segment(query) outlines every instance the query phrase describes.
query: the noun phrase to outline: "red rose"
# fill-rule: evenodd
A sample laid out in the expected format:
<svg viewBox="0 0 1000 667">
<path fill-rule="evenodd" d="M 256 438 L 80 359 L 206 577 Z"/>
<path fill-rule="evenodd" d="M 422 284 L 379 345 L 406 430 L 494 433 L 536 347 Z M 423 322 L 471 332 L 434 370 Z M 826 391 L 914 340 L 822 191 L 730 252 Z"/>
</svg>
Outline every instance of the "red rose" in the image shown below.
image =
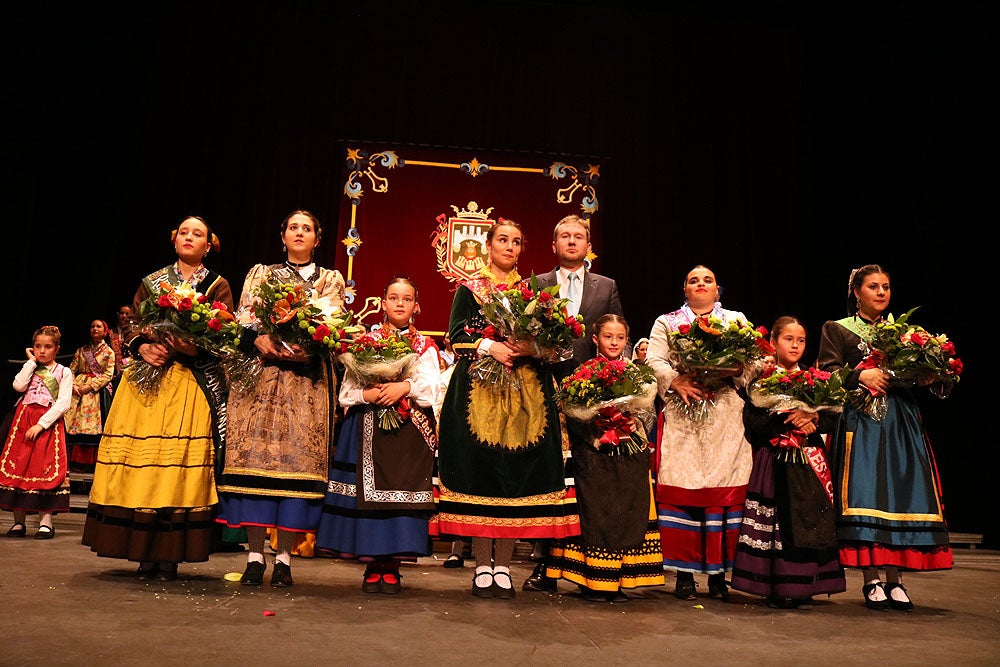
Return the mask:
<svg viewBox="0 0 1000 667">
<path fill-rule="evenodd" d="M 218 301 L 214 301 L 211 306 L 212 309 L 217 310 L 222 310 L 227 311 L 228 309 L 227 305 L 223 303 Z"/>
<path fill-rule="evenodd" d="M 197 301 L 202 304 L 207 302 L 209 300 L 208 299 L 207 295 L 200 295 L 197 297 Z"/>
<path fill-rule="evenodd" d="M 951 358 L 948 363 L 949 371 L 950 371 L 957 375 L 961 375 L 963 368 L 963 364 L 961 360 L 957 358 Z"/>
<path fill-rule="evenodd" d="M 910 336 L 910 340 L 917 345 L 922 347 L 926 344 L 929 339 L 929 335 L 923 332 L 915 331 Z"/>
<path fill-rule="evenodd" d="M 685 323 L 678 326 L 678 332 L 683 335 L 687 335 L 689 333 L 690 329 L 690 324 Z"/>
<path fill-rule="evenodd" d="M 520 289 L 522 298 L 526 301 L 531 301 L 535 295 L 533 291 L 526 287 L 523 287 Z"/>
<path fill-rule="evenodd" d="M 330 333 L 329 327 L 325 324 L 321 324 L 317 326 L 312 338 L 317 341 L 323 341 Z"/>
<path fill-rule="evenodd" d="M 193 302 L 190 297 L 184 297 L 177 305 L 177 310 L 181 312 L 190 311 L 193 307 Z"/>
<path fill-rule="evenodd" d="M 941 349 L 947 354 L 952 355 L 955 353 L 955 349 L 954 345 L 952 341 L 946 341 L 941 344 Z"/>
<path fill-rule="evenodd" d="M 548 292 L 542 292 L 539 296 L 539 301 L 542 303 L 546 303 L 553 300 L 552 294 Z"/>
<path fill-rule="evenodd" d="M 213 318 L 208 321 L 207 326 L 210 330 L 217 332 L 222 329 L 222 324 L 220 320 Z"/>
<path fill-rule="evenodd" d="M 496 328 L 492 325 L 487 325 L 484 329 L 482 333 L 483 337 L 490 339 L 495 339 L 496 335 Z"/>
</svg>

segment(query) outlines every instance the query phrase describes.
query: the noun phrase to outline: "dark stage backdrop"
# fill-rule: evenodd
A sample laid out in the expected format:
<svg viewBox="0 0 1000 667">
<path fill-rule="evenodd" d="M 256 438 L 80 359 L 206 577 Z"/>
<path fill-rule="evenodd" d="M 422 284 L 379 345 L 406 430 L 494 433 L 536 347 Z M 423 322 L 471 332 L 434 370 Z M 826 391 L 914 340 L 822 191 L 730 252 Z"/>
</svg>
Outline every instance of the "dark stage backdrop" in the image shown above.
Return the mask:
<svg viewBox="0 0 1000 667">
<path fill-rule="evenodd" d="M 210 262 L 238 288 L 252 263 L 281 260 L 278 225 L 287 212 L 303 207 L 316 213 L 326 230 L 318 261 L 344 269 L 345 148 L 351 142 L 451 151 L 454 163 L 490 153 L 493 163 L 546 166 L 563 155 L 568 164 L 601 166 L 596 270 L 617 279 L 634 338 L 647 332 L 657 314 L 680 305 L 682 277 L 697 262 L 711 265 L 725 289 L 723 302 L 766 326 L 783 313 L 797 314 L 807 322 L 814 357 L 822 321 L 846 315 L 846 281 L 852 266 L 879 261 L 892 270 L 895 313 L 920 305 L 916 322 L 952 335 L 968 370 L 948 401 L 923 400 L 925 420 L 937 451 L 951 528 L 999 539 L 992 499 L 993 423 L 985 419 L 990 295 L 988 242 L 979 231 L 991 212 L 993 113 L 987 93 L 992 74 L 985 3 L 664 3 L 657 9 L 627 2 L 431 1 L 330 2 L 324 0 L 75 4 L 21 3 L 4 9 L 0 52 L 4 78 L 2 257 L 9 276 L 0 346 L 6 359 L 20 358 L 36 326 L 54 322 L 65 330 L 64 354 L 85 341 L 88 322 L 130 299 L 142 275 L 172 260 L 168 232 L 188 213 L 204 215 L 222 238 L 222 250 Z M 548 234 L 558 215 L 549 211 L 529 231 L 530 268 L 549 269 Z M 476 198 L 452 195 L 420 212 L 396 211 L 389 217 L 434 226 L 427 218 Z M 361 284 L 361 265 L 379 232 L 363 230 L 357 286 L 367 292 L 397 268 L 386 264 Z M 515 198 L 505 197 L 492 214 L 525 217 Z M 393 185 L 418 167 L 408 165 L 391 174 Z M 430 250 L 428 235 L 413 248 L 414 257 Z M 360 206 L 375 208 L 370 192 Z"/>
</svg>

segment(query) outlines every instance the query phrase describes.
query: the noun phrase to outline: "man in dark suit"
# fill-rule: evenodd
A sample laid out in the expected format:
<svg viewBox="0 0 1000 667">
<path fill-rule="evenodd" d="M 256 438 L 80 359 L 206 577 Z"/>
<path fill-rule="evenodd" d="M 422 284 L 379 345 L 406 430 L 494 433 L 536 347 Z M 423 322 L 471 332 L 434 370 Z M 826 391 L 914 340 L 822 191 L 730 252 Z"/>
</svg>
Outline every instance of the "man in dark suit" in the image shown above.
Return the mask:
<svg viewBox="0 0 1000 667">
<path fill-rule="evenodd" d="M 569 313 L 582 315 L 585 329 L 584 336 L 574 342 L 572 359 L 562 362 L 556 370 L 556 376 L 560 379 L 570 374 L 582 363 L 596 356 L 597 351 L 592 339 L 594 323 L 603 315 L 611 313 L 624 317 L 616 283 L 613 279 L 586 271 L 585 260 L 591 249 L 589 221 L 577 215 L 569 215 L 560 220 L 554 228 L 552 249 L 560 264 L 554 270 L 537 276 L 539 287 L 560 286 L 560 298 L 570 298 Z M 549 541 L 536 541 L 533 556 L 538 562 L 532 574 L 522 585 L 525 591 L 547 591 L 556 589 L 556 580 L 544 575 L 550 546 Z M 631 357 L 631 343 L 628 343 L 623 358 Z"/>
<path fill-rule="evenodd" d="M 591 249 L 589 221 L 575 215 L 569 215 L 560 220 L 554 228 L 552 249 L 560 265 L 551 271 L 537 276 L 540 287 L 547 287 L 560 284 L 560 298 L 575 297 L 575 303 L 571 303 L 571 314 L 582 314 L 586 331 L 584 336 L 574 342 L 573 359 L 561 375 L 566 375 L 584 362 L 596 356 L 596 345 L 592 342 L 593 327 L 597 319 L 609 312 L 624 317 L 616 282 L 612 279 L 586 270 L 584 262 Z M 626 358 L 631 356 L 631 343 L 624 352 Z M 570 281 L 576 281 L 572 287 Z"/>
</svg>

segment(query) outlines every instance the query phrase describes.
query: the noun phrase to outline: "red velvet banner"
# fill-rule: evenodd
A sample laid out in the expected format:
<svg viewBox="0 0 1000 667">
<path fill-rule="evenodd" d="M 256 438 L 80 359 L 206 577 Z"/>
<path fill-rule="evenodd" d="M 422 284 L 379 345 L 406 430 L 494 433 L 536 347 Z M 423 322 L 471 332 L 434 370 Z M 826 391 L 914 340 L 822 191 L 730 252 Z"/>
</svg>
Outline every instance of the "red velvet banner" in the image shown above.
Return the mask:
<svg viewBox="0 0 1000 667">
<path fill-rule="evenodd" d="M 556 261 L 551 249 L 553 227 L 564 215 L 575 214 L 591 219 L 592 233 L 596 240 L 599 164 L 572 164 L 563 159 L 403 146 L 396 147 L 358 143 L 346 146 L 343 202 L 340 211 L 338 236 L 345 247 L 334 263 L 348 281 L 348 306 L 369 326 L 382 320 L 378 302 L 388 281 L 397 274 L 407 275 L 418 286 L 421 311 L 415 322 L 423 332 L 440 337 L 447 329 L 453 292 L 458 282 L 471 276 L 486 263 L 485 233 L 500 218 L 518 221 L 526 238 L 517 271 L 524 277 L 554 269 Z"/>
</svg>

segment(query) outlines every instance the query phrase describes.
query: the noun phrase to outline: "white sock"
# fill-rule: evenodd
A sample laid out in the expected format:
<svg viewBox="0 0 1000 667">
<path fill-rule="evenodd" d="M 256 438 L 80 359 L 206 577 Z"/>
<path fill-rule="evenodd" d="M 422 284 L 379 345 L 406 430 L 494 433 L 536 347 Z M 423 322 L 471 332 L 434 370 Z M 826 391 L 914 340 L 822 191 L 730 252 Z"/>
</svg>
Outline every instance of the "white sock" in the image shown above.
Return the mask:
<svg viewBox="0 0 1000 667">
<path fill-rule="evenodd" d="M 908 602 L 910 601 L 904 589 L 900 586 L 895 586 L 890 590 L 890 595 L 894 601 L 901 602 Z"/>
<path fill-rule="evenodd" d="M 868 593 L 867 597 L 874 602 L 879 602 L 884 601 L 887 599 L 885 595 L 884 590 L 882 586 L 876 586 Z M 876 584 L 880 583 L 878 579 L 868 582 L 868 585 Z"/>
<path fill-rule="evenodd" d="M 275 561 L 283 563 L 285 565 L 290 567 L 290 552 L 284 551 L 275 556 Z"/>
<path fill-rule="evenodd" d="M 262 552 L 257 552 L 251 551 L 248 555 L 248 563 L 252 563 L 254 562 L 264 564 L 265 562 Z"/>
<path fill-rule="evenodd" d="M 475 571 L 475 585 L 479 588 L 484 588 L 490 586 L 493 581 L 493 569 L 489 566 L 478 566 Z"/>
<path fill-rule="evenodd" d="M 511 583 L 510 574 L 509 568 L 505 566 L 498 566 L 494 568 L 494 574 L 501 573 L 507 574 L 509 576 L 498 579 L 494 579 L 495 583 L 500 587 L 505 589 L 510 588 Z"/>
</svg>

